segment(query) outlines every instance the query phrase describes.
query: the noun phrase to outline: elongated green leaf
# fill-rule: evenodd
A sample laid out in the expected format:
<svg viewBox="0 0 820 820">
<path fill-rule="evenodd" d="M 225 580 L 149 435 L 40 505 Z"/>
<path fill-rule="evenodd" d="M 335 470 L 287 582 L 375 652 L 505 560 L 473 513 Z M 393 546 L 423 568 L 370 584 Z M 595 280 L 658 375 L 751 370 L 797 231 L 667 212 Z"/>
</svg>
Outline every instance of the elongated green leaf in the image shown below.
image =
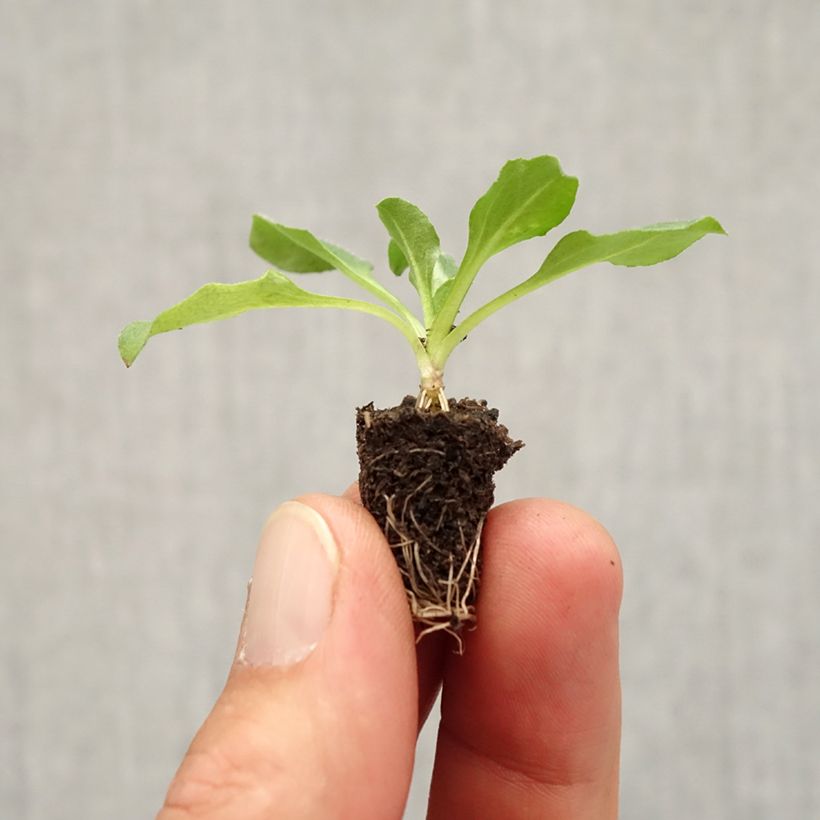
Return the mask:
<svg viewBox="0 0 820 820">
<path fill-rule="evenodd" d="M 331 243 L 319 239 L 307 230 L 290 227 L 272 221 L 256 213 L 253 218 L 250 236 L 250 247 L 264 259 L 279 268 L 292 272 L 318 272 L 336 269 L 366 290 L 376 296 L 398 313 L 422 335 L 423 329 L 417 318 L 392 294 L 371 275 L 373 267 L 370 263 Z"/>
<path fill-rule="evenodd" d="M 299 241 L 298 235 L 307 233 L 275 223 L 256 213 L 252 218 L 252 225 L 249 240 L 250 248 L 264 260 L 285 271 L 303 273 L 328 271 L 334 269 L 334 264 L 310 249 L 305 241 Z"/>
<path fill-rule="evenodd" d="M 439 251 L 433 270 L 431 281 L 433 314 L 437 313 L 441 308 L 454 283 L 454 278 L 457 272 L 457 264 L 452 256 Z M 388 257 L 391 270 L 395 275 L 399 276 L 407 269 L 408 264 L 401 250 L 391 238 L 388 248 Z"/>
<path fill-rule="evenodd" d="M 457 264 L 452 256 L 439 251 L 431 276 L 432 304 L 432 315 L 435 316 L 441 308 L 454 283 L 454 278 L 457 272 Z M 400 276 L 409 265 L 398 245 L 391 238 L 388 248 L 388 257 L 391 270 L 395 275 Z"/>
<path fill-rule="evenodd" d="M 439 251 L 439 237 L 426 215 L 415 205 L 399 198 L 389 198 L 381 201 L 377 206 L 378 215 L 411 268 L 411 281 L 421 297 L 422 303 L 429 309 L 432 296 L 432 277 Z"/>
<path fill-rule="evenodd" d="M 441 367 L 452 351 L 476 326 L 503 307 L 558 278 L 581 268 L 600 262 L 605 262 L 625 266 L 648 266 L 673 258 L 707 234 L 726 234 L 718 220 L 708 216 L 694 221 L 662 223 L 605 235 L 594 235 L 584 231 L 576 231 L 565 236 L 555 246 L 537 272 L 527 280 L 500 295 L 471 314 L 453 329 L 435 352 L 436 365 Z"/>
<path fill-rule="evenodd" d="M 497 179 L 483 196 L 477 201 L 470 214 L 468 246 L 462 268 L 468 260 L 473 267 L 479 267 L 494 254 L 516 243 L 545 234 L 564 220 L 574 204 L 578 183 L 576 178 L 564 174 L 557 159 L 546 155 L 528 159 L 517 159 L 509 161 L 503 166 Z"/>
<path fill-rule="evenodd" d="M 408 267 L 408 262 L 401 249 L 391 237 L 388 246 L 388 263 L 391 271 L 397 276 L 401 276 Z"/>
<path fill-rule="evenodd" d="M 372 265 L 339 247 L 317 238 L 309 231 L 272 222 L 263 216 L 256 214 L 253 219 L 249 242 L 252 249 L 264 259 L 279 268 L 291 272 L 319 272 L 336 269 L 347 275 L 354 280 L 371 279 Z"/>
<path fill-rule="evenodd" d="M 181 302 L 159 314 L 154 320 L 134 322 L 125 327 L 119 336 L 119 351 L 126 366 L 130 366 L 152 336 L 196 324 L 231 318 L 252 309 L 290 307 L 341 308 L 370 313 L 390 321 L 412 341 L 417 341 L 415 331 L 389 310 L 380 306 L 361 301 L 312 293 L 300 288 L 279 271 L 269 271 L 258 279 L 233 284 L 213 283 L 203 286 Z"/>
<path fill-rule="evenodd" d="M 552 250 L 539 270 L 527 282 L 537 287 L 562 275 L 594 263 L 606 261 L 616 265 L 629 266 L 643 266 L 652 265 L 675 257 L 699 239 L 710 233 L 726 234 L 718 221 L 710 216 L 691 221 L 662 223 L 606 235 L 594 235 L 584 231 L 576 231 L 563 237 Z"/>
</svg>

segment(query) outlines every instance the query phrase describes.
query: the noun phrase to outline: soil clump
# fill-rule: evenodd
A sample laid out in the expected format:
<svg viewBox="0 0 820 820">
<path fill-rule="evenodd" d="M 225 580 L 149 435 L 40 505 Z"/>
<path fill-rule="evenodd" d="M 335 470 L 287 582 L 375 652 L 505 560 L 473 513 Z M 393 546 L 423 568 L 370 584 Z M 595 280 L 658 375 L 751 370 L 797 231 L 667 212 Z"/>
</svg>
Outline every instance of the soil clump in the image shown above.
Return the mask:
<svg viewBox="0 0 820 820">
<path fill-rule="evenodd" d="M 450 402 L 449 412 L 418 411 L 415 397 L 407 396 L 399 406 L 379 411 L 371 403 L 357 410 L 357 442 L 360 467 L 359 486 L 362 501 L 384 532 L 400 568 L 414 619 L 424 627 L 418 636 L 442 629 L 454 634 L 475 620 L 474 607 L 481 568 L 480 542 L 482 525 L 494 499 L 494 475 L 524 443 L 510 439 L 507 428 L 498 423 L 498 410 L 488 408 L 486 402 L 466 398 Z"/>
</svg>

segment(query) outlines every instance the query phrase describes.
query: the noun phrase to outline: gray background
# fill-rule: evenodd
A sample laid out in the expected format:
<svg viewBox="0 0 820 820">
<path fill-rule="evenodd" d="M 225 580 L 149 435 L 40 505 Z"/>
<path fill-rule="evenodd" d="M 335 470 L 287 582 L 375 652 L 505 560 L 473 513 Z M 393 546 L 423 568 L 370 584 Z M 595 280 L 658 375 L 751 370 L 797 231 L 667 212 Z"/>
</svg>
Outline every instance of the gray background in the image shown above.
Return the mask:
<svg viewBox="0 0 820 820">
<path fill-rule="evenodd" d="M 565 227 L 600 231 L 711 212 L 725 223 L 731 239 L 709 238 L 661 269 L 595 268 L 566 279 L 485 324 L 451 360 L 449 392 L 487 397 L 527 447 L 499 478 L 497 496 L 554 495 L 584 507 L 605 522 L 622 548 L 626 577 L 623 623 L 624 730 L 622 804 L 624 818 L 794 818 L 820 817 L 820 653 L 817 633 L 820 572 L 820 466 L 819 309 L 820 6 L 815 0 L 683 2 L 260 2 L 0 2 L 0 448 L 0 817 L 25 819 L 147 817 L 155 810 L 185 746 L 222 685 L 232 651 L 259 526 L 275 503 L 306 490 L 341 491 L 354 476 L 353 407 L 368 400 L 390 405 L 415 386 L 414 363 L 399 335 L 372 319 L 333 312 L 263 313 L 154 340 L 132 372 L 121 367 L 114 344 L 119 327 L 180 299 L 204 281 L 249 279 L 265 269 L 245 247 L 250 214 L 258 209 L 337 241 L 384 267 L 385 235 L 371 206 L 385 195 L 402 195 L 426 209 L 452 253 L 463 251 L 468 209 L 508 157 L 550 152 L 582 180 L 577 206 Z M 531 273 L 552 244 L 548 237 L 513 249 L 483 272 L 475 299 L 491 295 Z M 433 734 L 426 731 L 408 817 L 422 817 Z M 330 291 L 350 292 L 330 275 Z"/>
</svg>

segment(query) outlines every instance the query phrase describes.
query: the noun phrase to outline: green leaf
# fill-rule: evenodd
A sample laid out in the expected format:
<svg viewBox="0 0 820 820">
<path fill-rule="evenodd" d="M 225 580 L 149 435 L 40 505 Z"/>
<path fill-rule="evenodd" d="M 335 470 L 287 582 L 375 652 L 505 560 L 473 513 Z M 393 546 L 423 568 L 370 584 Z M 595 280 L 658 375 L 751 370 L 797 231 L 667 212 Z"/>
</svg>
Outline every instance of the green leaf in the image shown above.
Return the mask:
<svg viewBox="0 0 820 820">
<path fill-rule="evenodd" d="M 231 318 L 252 309 L 289 307 L 340 308 L 360 311 L 379 316 L 394 324 L 411 342 L 418 342 L 415 331 L 398 316 L 385 308 L 367 302 L 312 293 L 300 288 L 279 271 L 269 271 L 258 279 L 233 284 L 213 283 L 205 285 L 176 305 L 162 312 L 152 321 L 138 321 L 125 327 L 119 337 L 119 351 L 126 366 L 130 366 L 152 336 L 196 324 Z"/>
<path fill-rule="evenodd" d="M 121 332 L 118 341 L 118 346 L 121 357 L 127 368 L 130 367 L 138 355 L 142 350 L 152 334 L 153 321 L 136 321 L 126 326 Z"/>
<path fill-rule="evenodd" d="M 528 159 L 517 159 L 506 162 L 495 181 L 474 206 L 469 216 L 469 237 L 466 251 L 452 285 L 448 287 L 446 298 L 441 301 L 429 338 L 434 346 L 438 346 L 450 332 L 464 299 L 481 267 L 493 255 L 516 243 L 545 234 L 564 220 L 574 204 L 578 183 L 576 178 L 564 174 L 557 159 L 551 156 L 546 155 Z"/>
<path fill-rule="evenodd" d="M 253 217 L 250 239 L 250 246 L 261 257 L 278 268 L 291 272 L 319 272 L 337 269 L 354 280 L 371 279 L 372 265 L 349 252 L 330 243 L 320 240 L 307 230 L 285 226 L 279 223 L 275 223 L 256 213 Z"/>
<path fill-rule="evenodd" d="M 321 240 L 306 230 L 275 223 L 257 213 L 253 218 L 249 242 L 252 249 L 264 259 L 277 267 L 290 272 L 319 272 L 336 269 L 381 300 L 398 313 L 422 335 L 423 329 L 417 318 L 393 295 L 372 276 L 373 266 L 368 262 L 329 242 Z"/>
<path fill-rule="evenodd" d="M 434 267 L 431 281 L 432 291 L 433 308 L 435 313 L 439 312 L 449 293 L 454 283 L 457 270 L 457 264 L 452 256 L 443 253 L 439 253 Z"/>
<path fill-rule="evenodd" d="M 557 243 L 537 272 L 528 279 L 492 300 L 468 316 L 431 352 L 437 366 L 442 367 L 452 351 L 476 326 L 503 307 L 558 278 L 581 268 L 604 261 L 623 266 L 648 266 L 673 258 L 707 234 L 726 234 L 718 220 L 708 216 L 694 221 L 661 223 L 605 235 L 593 235 L 586 231 L 576 231 L 565 236 Z"/>
<path fill-rule="evenodd" d="M 387 229 L 394 243 L 410 267 L 410 280 L 419 294 L 427 326 L 433 321 L 432 303 L 432 283 L 433 271 L 440 252 L 438 235 L 426 215 L 415 205 L 399 198 L 388 198 L 383 200 L 376 206 L 380 218 Z M 394 250 L 394 261 L 398 263 L 398 258 Z M 391 270 L 396 271 L 391 263 Z"/>
<path fill-rule="evenodd" d="M 306 231 L 301 231 L 275 223 L 256 213 L 252 218 L 252 225 L 249 240 L 250 248 L 264 260 L 285 271 L 302 273 L 327 271 L 334 269 L 335 265 L 323 256 L 311 251 L 308 246 L 313 237 Z"/>
<path fill-rule="evenodd" d="M 403 253 L 395 241 L 391 238 L 388 245 L 388 263 L 391 271 L 397 276 L 401 276 L 408 266 L 407 260 Z"/>
<path fill-rule="evenodd" d="M 652 265 L 675 257 L 695 242 L 710 233 L 726 234 L 718 221 L 710 216 L 691 221 L 662 223 L 606 235 L 593 235 L 586 231 L 576 231 L 563 237 L 552 250 L 539 270 L 527 282 L 537 287 L 562 275 L 594 263 L 606 261 L 616 265 L 629 266 L 643 266 Z"/>
<path fill-rule="evenodd" d="M 403 259 L 415 273 L 417 277 L 425 286 L 429 286 L 439 249 L 439 237 L 426 215 L 415 205 L 399 198 L 388 198 L 383 200 L 376 206 L 380 218 L 390 234 L 394 248 L 399 250 Z M 399 260 L 394 250 L 395 260 Z"/>
<path fill-rule="evenodd" d="M 546 233 L 564 220 L 574 204 L 578 183 L 576 178 L 564 174 L 557 159 L 546 155 L 528 159 L 517 159 L 509 161 L 503 166 L 497 179 L 472 209 L 469 220 L 469 237 L 464 259 L 478 268 L 493 255 L 514 244 Z"/>
</svg>

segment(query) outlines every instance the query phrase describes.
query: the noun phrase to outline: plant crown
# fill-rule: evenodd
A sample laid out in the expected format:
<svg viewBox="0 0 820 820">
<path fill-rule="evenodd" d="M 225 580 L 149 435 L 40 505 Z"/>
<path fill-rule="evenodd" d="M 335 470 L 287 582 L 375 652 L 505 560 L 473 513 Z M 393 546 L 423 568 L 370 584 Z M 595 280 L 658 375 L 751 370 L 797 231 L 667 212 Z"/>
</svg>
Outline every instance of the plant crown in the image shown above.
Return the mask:
<svg viewBox="0 0 820 820">
<path fill-rule="evenodd" d="M 564 221 L 574 204 L 579 180 L 565 174 L 556 158 L 542 155 L 529 159 L 513 159 L 504 165 L 495 181 L 470 212 L 467 248 L 460 264 L 441 250 L 437 232 L 421 209 L 400 198 L 386 198 L 377 205 L 378 214 L 389 234 L 388 263 L 393 274 L 400 277 L 406 270 L 421 302 L 421 319 L 373 276 L 373 265 L 303 229 L 286 226 L 254 214 L 250 235 L 250 248 L 274 267 L 257 279 L 231 284 L 209 283 L 151 320 L 130 323 L 119 336 L 119 351 L 127 367 L 131 365 L 152 336 L 191 325 L 228 318 L 252 309 L 288 307 L 339 308 L 367 313 L 384 319 L 404 335 L 413 350 L 421 377 L 418 407 L 448 409 L 443 384 L 444 366 L 453 351 L 478 325 L 504 306 L 577 269 L 604 261 L 623 266 L 647 266 L 673 258 L 708 233 L 725 234 L 719 222 L 710 216 L 690 221 L 660 223 L 598 236 L 581 229 L 567 234 L 557 242 L 535 273 L 457 322 L 464 299 L 482 266 L 494 255 L 519 242 L 543 235 Z M 281 272 L 314 273 L 334 270 L 344 274 L 381 303 L 318 294 L 301 288 Z"/>
</svg>

